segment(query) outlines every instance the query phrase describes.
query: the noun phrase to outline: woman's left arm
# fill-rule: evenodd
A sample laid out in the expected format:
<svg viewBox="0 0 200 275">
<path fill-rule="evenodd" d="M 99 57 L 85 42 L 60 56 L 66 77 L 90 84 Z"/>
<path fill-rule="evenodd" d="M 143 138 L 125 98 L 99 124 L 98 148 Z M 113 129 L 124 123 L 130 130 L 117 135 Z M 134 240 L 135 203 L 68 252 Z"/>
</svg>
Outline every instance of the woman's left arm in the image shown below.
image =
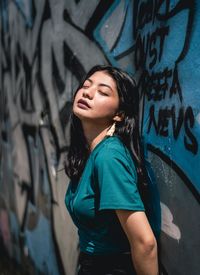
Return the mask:
<svg viewBox="0 0 200 275">
<path fill-rule="evenodd" d="M 147 218 L 145 212 L 140 211 L 116 210 L 116 213 L 122 226 L 128 238 L 130 245 L 131 249 L 131 253 L 134 267 L 138 275 L 158 275 L 158 266 L 157 247 L 157 243 Z"/>
</svg>

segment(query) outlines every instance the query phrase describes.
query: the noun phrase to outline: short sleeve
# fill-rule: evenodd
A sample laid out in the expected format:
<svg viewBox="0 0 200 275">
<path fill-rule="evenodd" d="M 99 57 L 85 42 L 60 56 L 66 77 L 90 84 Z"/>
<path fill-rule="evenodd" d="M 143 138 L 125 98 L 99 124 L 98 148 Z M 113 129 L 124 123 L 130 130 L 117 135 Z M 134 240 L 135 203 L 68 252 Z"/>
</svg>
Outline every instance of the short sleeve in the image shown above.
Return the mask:
<svg viewBox="0 0 200 275">
<path fill-rule="evenodd" d="M 112 209 L 119 209 L 140 211 L 144 211 L 144 206 L 139 194 L 137 186 L 137 176 L 135 167 L 131 157 L 127 155 L 125 151 L 120 151 L 116 149 L 112 148 L 108 148 L 107 150 L 103 150 L 103 152 L 100 152 L 96 159 L 95 164 L 95 170 L 99 191 L 99 210 Z"/>
</svg>

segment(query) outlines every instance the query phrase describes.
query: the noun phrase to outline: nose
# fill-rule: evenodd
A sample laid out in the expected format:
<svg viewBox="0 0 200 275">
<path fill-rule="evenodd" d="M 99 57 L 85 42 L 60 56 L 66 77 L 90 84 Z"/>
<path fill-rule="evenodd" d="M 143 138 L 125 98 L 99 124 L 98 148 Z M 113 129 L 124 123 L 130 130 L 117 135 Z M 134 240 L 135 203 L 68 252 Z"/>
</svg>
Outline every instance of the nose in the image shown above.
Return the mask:
<svg viewBox="0 0 200 275">
<path fill-rule="evenodd" d="M 83 97 L 89 98 L 87 99 L 92 99 L 94 95 L 94 88 L 90 87 L 83 89 L 83 95 L 82 93 Z"/>
</svg>

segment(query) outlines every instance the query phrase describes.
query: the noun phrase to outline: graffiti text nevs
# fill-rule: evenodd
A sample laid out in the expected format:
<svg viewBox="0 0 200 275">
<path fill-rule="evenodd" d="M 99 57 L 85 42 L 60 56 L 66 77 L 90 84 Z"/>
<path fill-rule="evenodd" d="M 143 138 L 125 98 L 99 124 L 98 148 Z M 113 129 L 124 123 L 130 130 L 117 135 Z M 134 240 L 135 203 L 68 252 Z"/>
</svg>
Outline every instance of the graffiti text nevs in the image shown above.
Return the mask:
<svg viewBox="0 0 200 275">
<path fill-rule="evenodd" d="M 157 136 L 158 135 L 164 137 L 168 137 L 170 134 L 170 126 L 173 133 L 173 137 L 176 141 L 180 133 L 181 129 L 183 129 L 185 133 L 184 136 L 184 145 L 186 149 L 190 151 L 194 154 L 197 154 L 198 149 L 198 145 L 196 137 L 194 135 L 191 130 L 193 128 L 194 124 L 194 115 L 191 107 L 190 106 L 185 109 L 182 107 L 177 111 L 175 106 L 173 106 L 169 108 L 168 107 L 159 109 L 158 114 L 156 114 L 155 107 L 156 106 L 152 105 L 149 110 L 149 119 L 147 133 L 149 133 L 152 127 L 153 128 L 154 128 Z"/>
</svg>

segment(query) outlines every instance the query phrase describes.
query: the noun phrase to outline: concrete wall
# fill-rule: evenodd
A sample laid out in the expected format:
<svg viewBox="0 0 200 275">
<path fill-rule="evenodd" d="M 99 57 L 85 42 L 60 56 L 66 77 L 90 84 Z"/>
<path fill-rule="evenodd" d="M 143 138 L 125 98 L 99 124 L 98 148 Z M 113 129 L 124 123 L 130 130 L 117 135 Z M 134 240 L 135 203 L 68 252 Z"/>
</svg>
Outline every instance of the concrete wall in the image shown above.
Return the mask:
<svg viewBox="0 0 200 275">
<path fill-rule="evenodd" d="M 76 231 L 71 222 L 64 205 L 64 197 L 68 182 L 63 170 L 64 152 L 68 145 L 68 122 L 70 105 L 73 92 L 84 73 L 95 64 L 112 64 L 120 67 L 135 75 L 140 88 L 141 100 L 141 127 L 147 151 L 147 160 L 151 164 L 160 192 L 162 215 L 161 252 L 163 274 L 176 275 L 200 274 L 199 254 L 200 248 L 200 213 L 199 209 L 200 195 L 200 182 L 199 178 L 200 162 L 199 146 L 200 128 L 200 64 L 199 51 L 200 1 L 170 0 L 133 1 L 129 0 L 96 1 L 42 0 L 38 1 L 30 0 L 0 0 L 0 26 L 0 133 L 0 231 L 1 249 L 6 256 L 15 259 L 22 267 L 26 262 L 30 274 L 42 273 L 75 275 L 78 246 Z"/>
</svg>

